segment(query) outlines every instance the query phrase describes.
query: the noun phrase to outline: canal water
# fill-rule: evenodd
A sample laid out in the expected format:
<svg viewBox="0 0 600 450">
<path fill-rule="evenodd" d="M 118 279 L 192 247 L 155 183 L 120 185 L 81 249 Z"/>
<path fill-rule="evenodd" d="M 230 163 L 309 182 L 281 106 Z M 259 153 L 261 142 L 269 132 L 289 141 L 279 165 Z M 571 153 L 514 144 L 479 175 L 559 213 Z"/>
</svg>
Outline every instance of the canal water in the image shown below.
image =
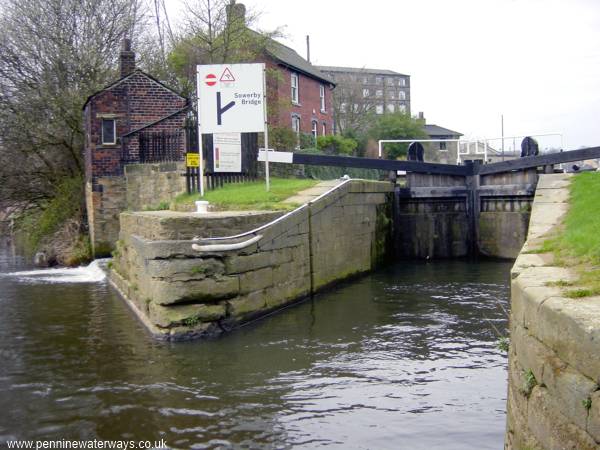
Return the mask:
<svg viewBox="0 0 600 450">
<path fill-rule="evenodd" d="M 107 282 L 96 264 L 86 269 L 29 272 L 23 261 L 4 249 L 0 261 L 0 439 L 41 439 L 165 440 L 171 448 L 426 449 L 499 449 L 503 447 L 506 383 L 506 355 L 496 348 L 498 335 L 506 329 L 510 263 L 490 261 L 401 262 L 320 295 L 308 301 L 215 340 L 172 344 L 154 341 Z"/>
</svg>

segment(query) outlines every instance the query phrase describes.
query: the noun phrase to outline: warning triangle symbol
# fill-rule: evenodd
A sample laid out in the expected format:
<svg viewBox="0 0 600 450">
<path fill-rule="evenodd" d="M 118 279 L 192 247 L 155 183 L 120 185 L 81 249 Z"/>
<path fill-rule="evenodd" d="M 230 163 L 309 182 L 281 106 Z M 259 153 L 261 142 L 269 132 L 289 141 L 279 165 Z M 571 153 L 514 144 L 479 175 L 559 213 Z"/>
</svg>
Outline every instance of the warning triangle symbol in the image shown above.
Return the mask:
<svg viewBox="0 0 600 450">
<path fill-rule="evenodd" d="M 230 68 L 226 68 L 220 78 L 220 81 L 225 82 L 230 82 L 235 81 L 235 78 L 229 69 Z"/>
</svg>

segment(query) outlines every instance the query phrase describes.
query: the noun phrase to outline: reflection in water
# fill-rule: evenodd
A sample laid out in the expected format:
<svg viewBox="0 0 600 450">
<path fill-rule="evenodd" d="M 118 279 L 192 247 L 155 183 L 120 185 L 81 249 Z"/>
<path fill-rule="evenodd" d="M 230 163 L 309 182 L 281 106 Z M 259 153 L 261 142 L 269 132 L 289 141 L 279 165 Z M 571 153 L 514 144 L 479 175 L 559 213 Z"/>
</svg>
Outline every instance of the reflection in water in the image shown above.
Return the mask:
<svg viewBox="0 0 600 450">
<path fill-rule="evenodd" d="M 341 287 L 221 338 L 209 341 L 169 344 L 152 340 L 107 283 L 42 283 L 11 276 L 0 276 L 0 437 L 39 439 L 164 439 L 175 448 L 263 448 L 482 449 L 503 447 L 506 359 L 494 346 L 497 338 L 491 324 L 502 331 L 506 324 L 508 263 L 451 261 L 422 264 L 403 262 Z M 20 262 L 0 260 L 0 271 L 15 272 Z"/>
</svg>

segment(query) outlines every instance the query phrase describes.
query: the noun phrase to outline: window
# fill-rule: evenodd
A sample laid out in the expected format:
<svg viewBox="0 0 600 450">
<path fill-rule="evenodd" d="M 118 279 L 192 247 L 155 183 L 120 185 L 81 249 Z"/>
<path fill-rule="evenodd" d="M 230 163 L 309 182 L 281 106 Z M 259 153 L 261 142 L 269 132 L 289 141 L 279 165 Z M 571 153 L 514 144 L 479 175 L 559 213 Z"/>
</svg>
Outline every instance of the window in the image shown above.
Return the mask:
<svg viewBox="0 0 600 450">
<path fill-rule="evenodd" d="M 345 113 L 347 110 L 347 104 L 345 103 L 341 103 L 340 106 L 340 111 L 341 113 Z"/>
<path fill-rule="evenodd" d="M 324 136 L 326 135 L 327 127 L 325 122 L 323 122 L 322 125 L 322 135 Z"/>
<path fill-rule="evenodd" d="M 316 141 L 318 134 L 318 125 L 317 121 L 312 121 L 312 125 L 311 132 L 314 139 L 316 143 Z"/>
<path fill-rule="evenodd" d="M 364 77 L 363 80 L 363 84 L 369 84 L 369 77 Z"/>
<path fill-rule="evenodd" d="M 298 104 L 299 103 L 299 99 L 298 74 L 292 72 L 291 77 L 291 95 L 292 103 Z"/>
<path fill-rule="evenodd" d="M 406 100 L 406 92 L 404 91 L 399 91 L 398 94 L 398 99 L 402 100 Z"/>
<path fill-rule="evenodd" d="M 293 115 L 295 116 L 292 116 L 292 129 L 298 136 L 300 132 L 300 118 L 301 117 Z"/>
<path fill-rule="evenodd" d="M 447 142 L 440 142 L 439 145 L 439 149 L 442 150 L 447 150 L 446 143 Z"/>
<path fill-rule="evenodd" d="M 394 99 L 395 97 L 395 93 L 392 89 L 392 91 L 389 91 L 389 97 L 390 99 Z"/>
<path fill-rule="evenodd" d="M 376 104 L 376 114 L 383 114 L 384 110 L 384 108 L 382 104 L 378 104 L 377 106 Z"/>
<path fill-rule="evenodd" d="M 102 119 L 102 127 L 101 132 L 102 144 L 106 145 L 109 144 L 116 144 L 116 121 L 113 119 Z"/>
<path fill-rule="evenodd" d="M 392 78 L 386 78 L 386 81 L 387 85 L 392 86 L 394 85 L 394 79 Z"/>
<path fill-rule="evenodd" d="M 407 112 L 406 111 L 406 105 L 404 104 L 399 104 L 398 106 L 398 110 L 403 113 Z"/>
<path fill-rule="evenodd" d="M 381 90 L 377 90 L 376 93 L 376 97 L 382 97 L 383 95 L 383 91 Z"/>
<path fill-rule="evenodd" d="M 387 103 L 387 108 L 388 112 L 393 113 L 394 113 L 394 104 L 390 104 L 392 103 L 388 104 Z"/>
<path fill-rule="evenodd" d="M 320 106 L 321 112 L 325 112 L 326 111 L 325 98 L 325 87 L 322 85 L 320 85 L 319 88 L 320 102 Z"/>
<path fill-rule="evenodd" d="M 379 76 L 375 78 L 375 80 L 376 84 L 381 85 L 383 82 L 383 78 Z"/>
<path fill-rule="evenodd" d="M 406 79 L 404 78 L 399 78 L 398 81 L 398 85 L 401 86 L 406 86 Z"/>
<path fill-rule="evenodd" d="M 363 97 L 365 98 L 369 96 L 370 94 L 369 89 L 363 89 Z"/>
</svg>

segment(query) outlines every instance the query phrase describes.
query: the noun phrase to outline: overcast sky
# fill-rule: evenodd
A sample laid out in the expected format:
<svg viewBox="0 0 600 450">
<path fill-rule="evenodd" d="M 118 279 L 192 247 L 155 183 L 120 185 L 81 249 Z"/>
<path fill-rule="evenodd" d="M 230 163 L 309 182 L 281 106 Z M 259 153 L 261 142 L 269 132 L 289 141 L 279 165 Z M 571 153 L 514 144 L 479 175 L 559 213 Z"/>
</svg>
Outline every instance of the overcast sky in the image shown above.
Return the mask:
<svg viewBox="0 0 600 450">
<path fill-rule="evenodd" d="M 306 58 L 306 34 L 311 38 L 311 61 L 315 64 L 389 69 L 411 76 L 412 115 L 423 111 L 428 122 L 462 132 L 468 137 L 495 137 L 501 134 L 501 114 L 504 114 L 505 136 L 557 132 L 563 133 L 565 148 L 600 145 L 599 125 L 600 111 L 600 0 L 412 0 L 396 1 L 370 0 L 366 2 L 342 0 L 244 0 L 248 8 L 261 14 L 255 28 L 269 31 L 281 27 L 286 37 L 280 40 Z M 177 9 L 178 0 L 168 0 L 174 21 L 180 13 Z M 558 146 L 559 140 L 543 142 Z"/>
</svg>

